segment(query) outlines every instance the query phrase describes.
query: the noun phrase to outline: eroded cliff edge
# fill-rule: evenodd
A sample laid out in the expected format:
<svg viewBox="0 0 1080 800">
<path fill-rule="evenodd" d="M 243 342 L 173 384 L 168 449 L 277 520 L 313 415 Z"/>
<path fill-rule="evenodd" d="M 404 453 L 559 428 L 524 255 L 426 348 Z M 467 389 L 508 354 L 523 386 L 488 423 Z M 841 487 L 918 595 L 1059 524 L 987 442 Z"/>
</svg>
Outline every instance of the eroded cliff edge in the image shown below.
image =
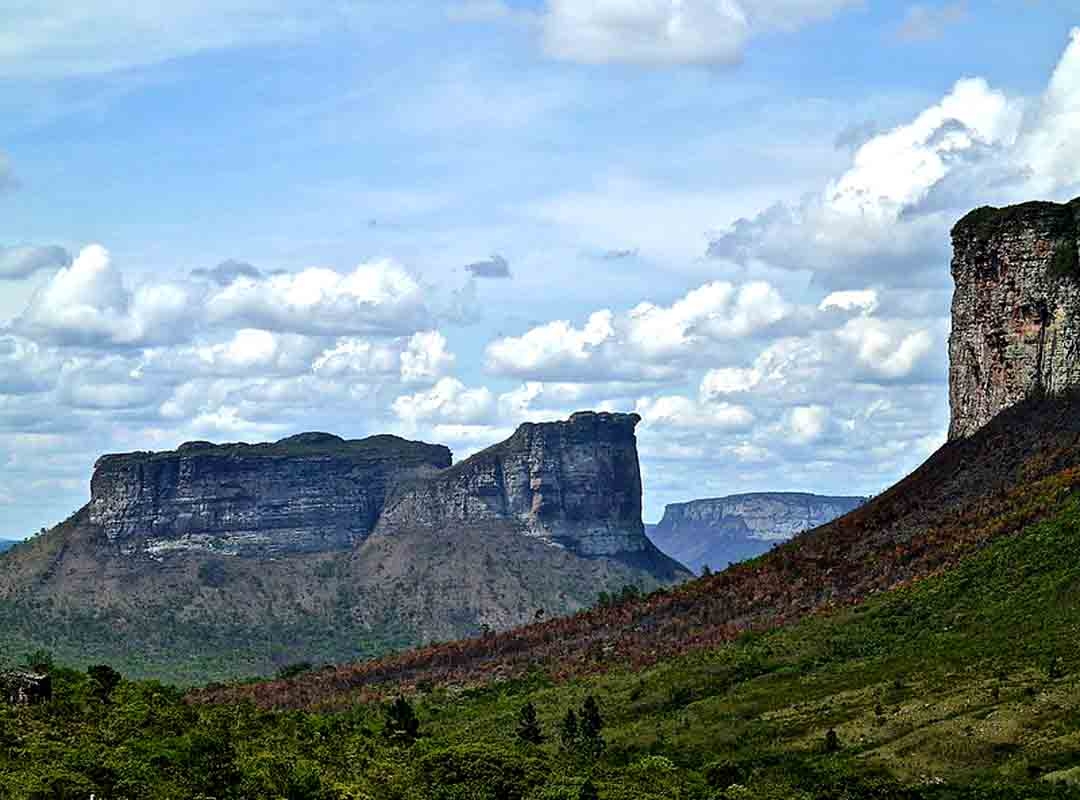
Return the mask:
<svg viewBox="0 0 1080 800">
<path fill-rule="evenodd" d="M 142 553 L 157 557 L 176 552 L 204 552 L 225 556 L 253 556 L 344 551 L 363 543 L 375 533 L 388 536 L 437 530 L 497 530 L 521 534 L 583 557 L 615 557 L 674 578 L 683 577 L 678 566 L 657 551 L 646 537 L 641 517 L 642 484 L 635 437 L 637 415 L 581 412 L 562 422 L 521 425 L 512 437 L 456 465 L 448 448 L 383 435 L 350 442 L 329 434 L 311 433 L 264 445 L 189 443 L 172 452 L 105 456 L 97 462 L 92 482 L 88 518 L 123 555 Z"/>
<path fill-rule="evenodd" d="M 388 503 L 378 530 L 391 535 L 395 530 L 468 525 L 502 520 L 513 523 L 521 533 L 561 546 L 583 556 L 607 556 L 643 553 L 651 549 L 642 521 L 642 485 L 634 430 L 641 418 L 634 414 L 579 412 L 564 422 L 523 424 L 512 437 L 427 480 L 419 481 Z"/>
<path fill-rule="evenodd" d="M 1042 394 L 1056 395 L 1080 384 L 1080 199 L 1066 204 L 1035 202 L 1000 209 L 987 207 L 969 213 L 954 227 L 952 273 L 955 282 L 949 350 L 950 366 L 951 440 L 970 436 L 1003 410 L 1031 396 Z"/>
<path fill-rule="evenodd" d="M 449 448 L 382 435 L 351 442 L 329 434 L 302 434 L 273 444 L 214 445 L 203 442 L 186 443 L 176 451 L 105 456 L 97 462 L 91 484 L 90 523 L 101 526 L 108 540 L 119 546 L 122 553 L 203 550 L 226 555 L 330 551 L 350 548 L 373 531 L 389 492 L 399 481 L 449 467 L 452 457 Z"/>
<path fill-rule="evenodd" d="M 828 496 L 789 492 L 758 492 L 669 504 L 660 522 L 648 534 L 661 550 L 692 569 L 701 570 L 705 565 L 717 569 L 760 555 L 779 542 L 787 541 L 799 533 L 817 528 L 854 510 L 866 502 L 866 497 L 848 496 Z"/>
</svg>

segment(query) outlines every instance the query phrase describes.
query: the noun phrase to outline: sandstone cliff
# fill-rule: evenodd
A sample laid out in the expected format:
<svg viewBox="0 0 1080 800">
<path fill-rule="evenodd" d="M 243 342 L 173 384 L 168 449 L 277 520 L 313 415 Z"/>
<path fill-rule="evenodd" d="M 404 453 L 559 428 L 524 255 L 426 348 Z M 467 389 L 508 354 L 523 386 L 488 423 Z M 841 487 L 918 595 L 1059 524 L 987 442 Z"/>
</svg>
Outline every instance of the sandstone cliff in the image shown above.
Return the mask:
<svg viewBox="0 0 1080 800">
<path fill-rule="evenodd" d="M 778 542 L 785 541 L 802 532 L 817 528 L 861 506 L 867 499 L 862 497 L 832 497 L 801 493 L 752 493 L 668 505 L 660 523 L 652 528 L 649 535 L 662 551 L 695 570 L 707 566 L 721 569 L 731 564 L 761 555 Z"/>
<path fill-rule="evenodd" d="M 952 309 L 953 328 L 949 343 L 950 365 L 951 439 L 969 436 L 1003 410 L 1034 394 L 1058 394 L 1080 383 L 1080 260 L 1078 256 L 1080 200 L 1064 205 L 1036 202 L 1003 209 L 983 208 L 972 212 L 954 227 L 952 273 L 956 285 Z"/>
<path fill-rule="evenodd" d="M 327 434 L 304 434 L 272 444 L 215 446 L 208 443 L 189 443 L 172 452 L 105 456 L 97 462 L 91 484 L 90 523 L 101 526 L 107 538 L 125 553 L 200 550 L 234 555 L 321 551 L 350 548 L 373 531 L 389 490 L 407 475 L 450 467 L 450 449 L 383 435 L 352 442 Z"/>
<path fill-rule="evenodd" d="M 511 438 L 480 453 L 429 480 L 422 481 L 390 502 L 379 524 L 380 533 L 419 527 L 434 528 L 505 520 L 513 523 L 521 533 L 568 549 L 584 557 L 642 553 L 650 549 L 641 518 L 642 487 L 634 430 L 640 419 L 637 415 L 581 412 L 564 422 L 522 425 Z"/>
<path fill-rule="evenodd" d="M 641 522 L 641 484 L 634 431 L 636 416 L 581 413 L 564 422 L 522 426 L 511 438 L 453 467 L 447 448 L 382 436 L 350 443 L 326 434 L 307 434 L 269 445 L 190 444 L 170 453 L 139 453 L 102 458 L 94 473 L 91 502 L 63 524 L 0 556 L 0 638 L 17 653 L 46 647 L 70 664 L 110 662 L 130 673 L 186 681 L 271 673 L 277 666 L 298 661 L 346 661 L 435 640 L 450 640 L 578 611 L 631 583 L 646 592 L 690 577 L 688 572 L 649 543 Z"/>
</svg>

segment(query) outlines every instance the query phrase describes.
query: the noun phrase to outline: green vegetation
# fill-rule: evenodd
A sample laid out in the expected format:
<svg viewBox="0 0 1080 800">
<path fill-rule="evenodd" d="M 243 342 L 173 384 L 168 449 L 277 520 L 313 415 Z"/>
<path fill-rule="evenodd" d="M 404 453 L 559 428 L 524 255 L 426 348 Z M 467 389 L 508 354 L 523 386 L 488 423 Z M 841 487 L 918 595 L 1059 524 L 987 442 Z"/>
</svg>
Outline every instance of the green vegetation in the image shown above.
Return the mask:
<svg viewBox="0 0 1080 800">
<path fill-rule="evenodd" d="M 1076 216 L 1077 210 L 1080 206 L 1075 200 L 1067 204 L 1040 201 L 1036 201 L 1000 208 L 989 206 L 980 207 L 968 213 L 954 226 L 954 235 L 961 233 L 970 237 L 979 244 L 984 244 L 997 236 L 1000 232 L 1023 225 L 1037 223 L 1053 235 L 1076 235 L 1078 226 Z"/>
<path fill-rule="evenodd" d="M 1080 798 L 1080 500 L 1071 500 L 1060 515 L 1017 536 L 997 541 L 945 574 L 772 632 L 747 634 L 732 644 L 675 658 L 641 672 L 615 671 L 558 683 L 542 672 L 478 687 L 426 686 L 423 692 L 391 702 L 366 702 L 338 712 L 262 711 L 249 704 L 197 707 L 163 684 L 122 682 L 104 696 L 100 669 L 89 675 L 54 667 L 54 699 L 30 708 L 0 708 L 0 796 L 14 800 L 80 798 L 272 798 L 336 800 L 787 800 Z"/>
<path fill-rule="evenodd" d="M 1050 269 L 1051 275 L 1056 278 L 1080 278 L 1080 252 L 1075 238 L 1069 237 L 1061 242 L 1055 250 Z"/>
</svg>

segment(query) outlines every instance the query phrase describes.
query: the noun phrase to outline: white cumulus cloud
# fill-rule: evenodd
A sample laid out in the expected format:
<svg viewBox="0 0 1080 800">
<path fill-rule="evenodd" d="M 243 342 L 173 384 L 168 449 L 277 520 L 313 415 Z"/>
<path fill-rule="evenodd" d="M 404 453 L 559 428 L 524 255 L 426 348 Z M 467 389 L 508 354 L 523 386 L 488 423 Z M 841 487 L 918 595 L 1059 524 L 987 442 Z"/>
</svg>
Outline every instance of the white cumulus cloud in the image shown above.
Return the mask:
<svg viewBox="0 0 1080 800">
<path fill-rule="evenodd" d="M 330 269 L 316 268 L 264 277 L 241 277 L 212 294 L 207 301 L 208 321 L 217 324 L 241 324 L 273 330 L 312 334 L 393 334 L 414 331 L 428 319 L 421 288 L 415 278 L 401 266 L 390 260 L 358 265 L 352 272 L 343 274 Z"/>
<path fill-rule="evenodd" d="M 698 287 L 667 307 L 646 301 L 619 315 L 609 310 L 595 311 L 581 329 L 564 320 L 535 327 L 519 337 L 503 337 L 487 347 L 487 368 L 494 374 L 541 381 L 598 382 L 623 380 L 647 382 L 669 380 L 682 374 L 679 361 L 700 359 L 713 344 L 754 335 L 785 319 L 792 309 L 775 288 L 759 280 L 738 286 L 720 280 Z"/>
<path fill-rule="evenodd" d="M 179 340 L 193 325 L 191 313 L 192 298 L 185 286 L 170 283 L 150 284 L 132 290 L 126 287 L 121 273 L 113 266 L 108 252 L 98 244 L 83 249 L 69 267 L 61 269 L 32 299 L 27 309 L 15 322 L 15 327 L 29 336 L 61 344 L 145 345 Z"/>
<path fill-rule="evenodd" d="M 421 422 L 432 422 L 468 425 L 487 423 L 496 405 L 493 393 L 485 387 L 470 389 L 458 379 L 449 377 L 440 380 L 429 390 L 398 397 L 392 404 L 393 411 L 402 422 L 413 426 Z"/>
</svg>

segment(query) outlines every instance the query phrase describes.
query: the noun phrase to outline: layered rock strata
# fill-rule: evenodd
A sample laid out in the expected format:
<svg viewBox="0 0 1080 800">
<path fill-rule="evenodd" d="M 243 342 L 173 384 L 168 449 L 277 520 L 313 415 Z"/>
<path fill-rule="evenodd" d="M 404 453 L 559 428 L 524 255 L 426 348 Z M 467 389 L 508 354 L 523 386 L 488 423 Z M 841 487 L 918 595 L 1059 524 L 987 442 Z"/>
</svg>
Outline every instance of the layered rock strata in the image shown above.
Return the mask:
<svg viewBox="0 0 1080 800">
<path fill-rule="evenodd" d="M 668 505 L 660 523 L 652 528 L 649 535 L 661 550 L 695 570 L 705 567 L 720 568 L 764 553 L 775 543 L 789 539 L 801 532 L 817 528 L 861 506 L 867 498 L 851 496 L 833 497 L 802 493 L 775 493 L 751 493 Z"/>
<path fill-rule="evenodd" d="M 198 442 L 187 444 L 172 452 L 105 456 L 97 462 L 91 484 L 90 523 L 101 526 L 108 540 L 127 553 L 142 551 L 153 554 L 181 550 L 205 550 L 230 555 L 326 551 L 349 548 L 369 535 L 375 527 L 389 491 L 403 479 L 450 467 L 450 449 L 383 435 L 351 442 L 328 434 L 303 434 L 270 445 L 215 445 Z"/>
<path fill-rule="evenodd" d="M 1037 202 L 1001 209 L 981 207 L 957 223 L 952 234 L 954 253 L 951 270 L 955 282 L 949 350 L 950 364 L 951 440 L 970 436 L 1003 410 L 1033 395 L 1062 393 L 1080 383 L 1080 221 L 1080 200 L 1065 204 Z"/>
<path fill-rule="evenodd" d="M 392 534 L 394 530 L 470 525 L 506 520 L 522 533 L 558 545 L 584 556 L 607 556 L 651 551 L 641 518 L 642 486 L 636 446 L 635 427 L 641 419 L 635 414 L 580 412 L 564 422 L 524 424 L 509 439 L 466 460 L 434 478 L 417 482 L 389 503 L 379 524 L 379 531 Z"/>
</svg>

